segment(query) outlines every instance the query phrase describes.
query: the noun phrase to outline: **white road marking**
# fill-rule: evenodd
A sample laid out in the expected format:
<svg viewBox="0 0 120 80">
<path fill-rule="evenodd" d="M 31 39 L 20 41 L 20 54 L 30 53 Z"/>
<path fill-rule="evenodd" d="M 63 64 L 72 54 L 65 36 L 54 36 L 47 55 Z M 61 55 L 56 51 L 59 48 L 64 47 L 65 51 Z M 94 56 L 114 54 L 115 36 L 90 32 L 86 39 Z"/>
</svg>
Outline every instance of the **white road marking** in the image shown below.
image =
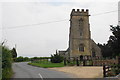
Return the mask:
<svg viewBox="0 0 120 80">
<path fill-rule="evenodd" d="M 43 80 L 43 78 L 41 74 L 39 72 L 38 76 L 39 75 L 42 80 Z"/>
</svg>

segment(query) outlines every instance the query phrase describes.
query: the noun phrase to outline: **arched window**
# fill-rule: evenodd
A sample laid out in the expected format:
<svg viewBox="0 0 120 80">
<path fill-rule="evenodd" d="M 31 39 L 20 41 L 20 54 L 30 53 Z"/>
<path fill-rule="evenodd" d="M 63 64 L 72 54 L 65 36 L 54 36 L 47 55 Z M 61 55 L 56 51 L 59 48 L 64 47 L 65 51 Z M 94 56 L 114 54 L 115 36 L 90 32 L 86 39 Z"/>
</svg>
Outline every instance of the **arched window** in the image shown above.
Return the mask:
<svg viewBox="0 0 120 80">
<path fill-rule="evenodd" d="M 81 44 L 79 46 L 79 51 L 84 52 L 84 46 L 85 45 Z"/>
<path fill-rule="evenodd" d="M 83 22 L 84 24 L 83 20 L 84 21 L 81 17 L 79 20 L 79 27 L 83 27 Z"/>
<path fill-rule="evenodd" d="M 83 22 L 83 18 L 81 18 L 80 17 L 79 22 Z"/>
<path fill-rule="evenodd" d="M 80 36 L 83 36 L 83 32 L 84 31 L 80 30 Z"/>
<path fill-rule="evenodd" d="M 92 56 L 95 57 L 96 56 L 95 51 L 94 47 L 93 49 L 92 47 Z"/>
</svg>

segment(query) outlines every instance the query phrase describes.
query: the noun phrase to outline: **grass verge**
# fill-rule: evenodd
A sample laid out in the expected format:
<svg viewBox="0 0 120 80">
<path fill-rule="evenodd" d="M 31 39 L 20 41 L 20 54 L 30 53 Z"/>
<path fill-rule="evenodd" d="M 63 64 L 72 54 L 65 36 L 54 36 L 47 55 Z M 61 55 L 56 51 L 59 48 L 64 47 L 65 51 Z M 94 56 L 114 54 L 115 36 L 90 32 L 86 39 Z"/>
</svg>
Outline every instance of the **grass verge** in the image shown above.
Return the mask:
<svg viewBox="0 0 120 80">
<path fill-rule="evenodd" d="M 64 67 L 64 64 L 62 63 L 27 63 L 30 65 L 40 67 L 47 68 L 60 67 Z"/>
</svg>

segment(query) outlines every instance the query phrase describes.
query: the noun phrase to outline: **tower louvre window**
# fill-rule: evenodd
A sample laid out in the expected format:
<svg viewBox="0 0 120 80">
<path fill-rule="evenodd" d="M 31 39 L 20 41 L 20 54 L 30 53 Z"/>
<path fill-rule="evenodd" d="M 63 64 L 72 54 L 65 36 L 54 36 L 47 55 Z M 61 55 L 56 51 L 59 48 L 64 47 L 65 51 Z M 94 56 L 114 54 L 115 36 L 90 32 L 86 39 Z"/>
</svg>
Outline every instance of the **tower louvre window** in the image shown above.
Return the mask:
<svg viewBox="0 0 120 80">
<path fill-rule="evenodd" d="M 79 46 L 79 51 L 84 52 L 84 46 L 85 45 L 81 44 Z"/>
<path fill-rule="evenodd" d="M 81 18 L 80 17 L 79 22 L 83 22 L 83 18 Z"/>
<path fill-rule="evenodd" d="M 79 20 L 79 26 L 83 26 L 83 19 L 81 17 Z"/>
<path fill-rule="evenodd" d="M 83 25 L 83 19 L 81 17 L 79 20 L 79 26 L 80 36 L 83 36 L 83 27 L 84 23 Z"/>
</svg>

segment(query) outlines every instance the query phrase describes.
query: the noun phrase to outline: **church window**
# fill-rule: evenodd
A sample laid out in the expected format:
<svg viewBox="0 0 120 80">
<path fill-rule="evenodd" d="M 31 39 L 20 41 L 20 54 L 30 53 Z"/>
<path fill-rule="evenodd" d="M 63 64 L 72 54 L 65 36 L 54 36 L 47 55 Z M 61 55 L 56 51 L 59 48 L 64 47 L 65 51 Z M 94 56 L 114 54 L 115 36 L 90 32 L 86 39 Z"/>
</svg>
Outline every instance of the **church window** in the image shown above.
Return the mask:
<svg viewBox="0 0 120 80">
<path fill-rule="evenodd" d="M 79 46 L 79 51 L 85 52 L 84 51 L 84 46 L 85 45 L 81 44 Z"/>
<path fill-rule="evenodd" d="M 80 17 L 79 22 L 83 22 L 83 19 L 81 18 Z"/>
<path fill-rule="evenodd" d="M 81 17 L 79 21 L 79 26 L 80 36 L 83 36 L 83 19 Z"/>
<path fill-rule="evenodd" d="M 83 26 L 83 19 L 81 17 L 79 21 L 79 26 L 83 27 L 81 26 Z"/>
<path fill-rule="evenodd" d="M 92 56 L 95 57 L 96 56 L 95 51 L 94 47 L 93 49 L 92 47 Z"/>
<path fill-rule="evenodd" d="M 82 36 L 82 32 L 80 32 L 80 36 Z"/>
</svg>

